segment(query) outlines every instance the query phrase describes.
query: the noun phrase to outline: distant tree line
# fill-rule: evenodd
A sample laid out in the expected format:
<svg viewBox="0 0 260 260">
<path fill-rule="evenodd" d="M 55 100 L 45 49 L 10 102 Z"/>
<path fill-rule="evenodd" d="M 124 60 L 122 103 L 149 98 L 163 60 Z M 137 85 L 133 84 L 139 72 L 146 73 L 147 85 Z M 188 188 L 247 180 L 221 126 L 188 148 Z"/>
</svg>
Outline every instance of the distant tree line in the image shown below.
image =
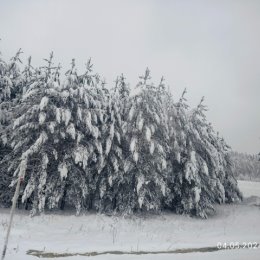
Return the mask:
<svg viewBox="0 0 260 260">
<path fill-rule="evenodd" d="M 231 156 L 233 164 L 233 171 L 237 179 L 244 180 L 260 181 L 260 164 L 259 155 L 255 155 L 243 153 L 235 152 L 231 152 Z"/>
</svg>

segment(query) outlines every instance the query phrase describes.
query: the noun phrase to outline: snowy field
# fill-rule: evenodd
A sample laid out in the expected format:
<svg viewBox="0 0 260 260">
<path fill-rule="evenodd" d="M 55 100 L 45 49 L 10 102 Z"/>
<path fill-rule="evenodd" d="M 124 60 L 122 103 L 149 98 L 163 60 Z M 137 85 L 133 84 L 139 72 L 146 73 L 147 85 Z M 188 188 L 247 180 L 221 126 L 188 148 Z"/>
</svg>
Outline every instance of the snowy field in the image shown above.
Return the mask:
<svg viewBox="0 0 260 260">
<path fill-rule="evenodd" d="M 155 216 L 125 218 L 110 217 L 91 213 L 77 217 L 69 213 L 65 216 L 58 213 L 52 215 L 48 214 L 30 218 L 27 212 L 18 211 L 15 217 L 8 250 L 6 260 L 24 260 L 37 259 L 39 257 L 25 254 L 29 250 L 36 250 L 55 253 L 80 253 L 110 251 L 172 251 L 178 249 L 216 247 L 218 242 L 241 242 L 255 242 L 260 243 L 260 182 L 239 181 L 239 185 L 246 199 L 240 204 L 217 206 L 216 215 L 206 220 L 199 219 L 167 213 Z M 70 256 L 57 258 L 67 260 L 93 259 L 100 260 L 135 259 L 146 260 L 161 259 L 159 260 L 170 259 L 182 260 L 191 259 L 233 259 L 260 259 L 260 248 L 256 249 L 227 249 L 211 252 L 204 252 L 161 254 L 122 255 L 108 254 L 93 256 Z M 1 250 L 6 229 L 9 211 L 1 209 L 0 214 L 0 242 Z"/>
</svg>

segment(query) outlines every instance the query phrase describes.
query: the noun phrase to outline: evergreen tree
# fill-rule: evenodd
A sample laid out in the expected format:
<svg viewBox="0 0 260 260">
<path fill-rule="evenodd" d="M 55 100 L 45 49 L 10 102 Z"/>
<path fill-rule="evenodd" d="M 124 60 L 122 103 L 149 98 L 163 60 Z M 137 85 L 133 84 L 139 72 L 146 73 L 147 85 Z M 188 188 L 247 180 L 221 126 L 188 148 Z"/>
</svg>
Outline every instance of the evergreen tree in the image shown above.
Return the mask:
<svg viewBox="0 0 260 260">
<path fill-rule="evenodd" d="M 189 179 L 189 172 L 190 168 L 188 163 L 190 162 L 191 167 L 192 154 L 189 145 L 189 127 L 188 108 L 187 101 L 185 97 L 186 89 L 182 93 L 181 97 L 177 103 L 174 103 L 172 97 L 168 92 L 167 97 L 167 102 L 165 103 L 167 106 L 168 123 L 169 141 L 169 151 L 168 155 L 169 165 L 167 177 L 167 188 L 168 186 L 167 195 L 165 201 L 166 207 L 170 209 L 175 211 L 180 214 L 186 213 L 190 214 L 192 209 L 192 205 L 194 205 L 194 191 L 191 189 L 194 187 L 191 183 Z"/>
<path fill-rule="evenodd" d="M 125 141 L 123 138 L 123 124 L 125 124 L 124 118 L 125 108 L 128 102 L 129 96 L 129 90 L 125 83 L 123 75 L 119 78 L 117 78 L 115 88 L 111 90 L 111 94 L 107 98 L 103 130 L 102 134 L 103 138 L 104 155 L 105 165 L 101 174 L 100 189 L 100 206 L 99 210 L 103 212 L 110 212 L 116 210 L 121 211 L 124 206 L 121 201 L 125 187 L 124 182 L 124 159 L 125 153 L 124 149 L 125 145 Z"/>
<path fill-rule="evenodd" d="M 166 162 L 166 153 L 165 149 L 166 145 L 165 134 L 166 124 L 165 120 L 161 94 L 162 85 L 161 84 L 157 87 L 149 83 L 150 75 L 150 71 L 147 69 L 144 76 L 140 77 L 140 81 L 137 86 L 139 92 L 131 98 L 127 123 L 126 138 L 128 139 L 129 147 L 129 152 L 125 164 L 125 170 L 129 180 L 128 192 L 132 193 L 127 196 L 132 197 L 130 201 L 132 210 L 140 209 L 148 211 L 152 210 L 157 211 L 162 208 L 162 199 L 165 195 L 166 183 L 165 183 L 167 163 Z"/>
<path fill-rule="evenodd" d="M 12 59 L 10 63 L 6 63 L 0 58 L 0 205 L 10 206 L 12 195 L 13 197 L 13 190 L 8 187 L 11 181 L 11 174 L 7 172 L 8 165 L 9 155 L 12 151 L 9 140 L 11 130 L 11 126 L 13 121 L 13 108 L 16 103 L 19 102 L 20 93 L 19 89 L 22 76 L 19 69 L 20 57 L 21 51 L 20 49 Z"/>
<path fill-rule="evenodd" d="M 191 169 L 194 171 L 189 173 L 189 177 L 195 181 L 195 196 L 197 204 L 194 209 L 197 215 L 202 217 L 206 217 L 209 210 L 214 210 L 214 202 L 221 203 L 226 201 L 237 200 L 241 198 L 241 195 L 237 188 L 237 184 L 234 178 L 228 156 L 228 147 L 224 141 L 215 134 L 211 125 L 207 122 L 205 114 L 206 108 L 203 103 L 204 98 L 202 98 L 198 106 L 190 114 L 190 122 L 191 124 L 189 129 L 190 145 L 193 157 L 187 170 Z"/>
<path fill-rule="evenodd" d="M 71 205 L 75 206 L 78 213 L 84 204 L 93 187 L 93 183 L 89 183 L 93 173 L 92 164 L 96 165 L 97 160 L 102 156 L 102 149 L 99 130 L 96 125 L 98 119 L 102 118 L 101 105 L 95 98 L 98 91 L 94 88 L 90 88 L 83 79 L 79 85 L 74 59 L 72 63 L 72 68 L 66 73 L 67 77 L 64 84 L 60 84 L 57 75 L 57 70 L 52 65 L 53 53 L 47 61 L 47 66 L 43 67 L 38 76 L 38 78 L 28 89 L 24 95 L 22 100 L 22 104 L 17 107 L 21 114 L 14 122 L 14 130 L 12 136 L 12 143 L 15 153 L 14 163 L 11 165 L 10 170 L 15 170 L 15 175 L 24 176 L 26 185 L 23 191 L 22 201 L 32 201 L 33 205 L 33 215 L 38 211 L 43 211 L 45 207 L 50 208 L 59 208 L 66 202 Z"/>
</svg>

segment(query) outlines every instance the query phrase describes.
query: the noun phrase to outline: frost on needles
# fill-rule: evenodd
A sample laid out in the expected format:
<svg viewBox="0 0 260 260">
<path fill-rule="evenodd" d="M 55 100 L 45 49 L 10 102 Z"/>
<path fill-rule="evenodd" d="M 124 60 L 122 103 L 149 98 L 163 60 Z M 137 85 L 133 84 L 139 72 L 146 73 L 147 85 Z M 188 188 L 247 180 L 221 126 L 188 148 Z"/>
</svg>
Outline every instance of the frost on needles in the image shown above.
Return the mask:
<svg viewBox="0 0 260 260">
<path fill-rule="evenodd" d="M 19 64 L 21 51 L 8 63 L 0 59 L 0 205 L 10 206 L 15 184 L 18 176 L 24 178 L 20 192 L 19 202 L 27 209 L 31 209 L 33 215 L 45 210 L 75 208 L 78 215 L 82 209 L 107 213 L 116 212 L 125 213 L 170 210 L 180 214 L 189 214 L 205 218 L 214 211 L 214 204 L 241 200 L 241 195 L 234 177 L 228 147 L 224 140 L 216 134 L 205 116 L 206 108 L 202 99 L 196 108 L 190 110 L 185 97 L 186 89 L 180 99 L 174 100 L 172 95 L 165 87 L 164 78 L 157 84 L 151 83 L 151 72 L 147 69 L 132 92 L 123 75 L 116 79 L 114 86 L 109 89 L 97 73 L 93 73 L 91 61 L 86 64 L 86 70 L 82 75 L 78 75 L 73 58 L 70 69 L 60 77 L 60 65 L 54 66 L 52 52 L 43 67 L 33 68 L 29 57 L 27 65 L 23 67 Z"/>
</svg>

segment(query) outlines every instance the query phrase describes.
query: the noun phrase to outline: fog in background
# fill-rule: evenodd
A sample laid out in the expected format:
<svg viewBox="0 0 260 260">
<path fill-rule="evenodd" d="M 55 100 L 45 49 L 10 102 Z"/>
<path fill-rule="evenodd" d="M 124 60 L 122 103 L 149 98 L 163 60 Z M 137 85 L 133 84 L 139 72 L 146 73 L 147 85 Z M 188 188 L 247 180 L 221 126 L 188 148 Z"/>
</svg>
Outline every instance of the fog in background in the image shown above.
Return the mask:
<svg viewBox="0 0 260 260">
<path fill-rule="evenodd" d="M 33 65 L 39 66 L 53 49 L 56 63 L 61 62 L 64 70 L 70 67 L 71 58 L 75 58 L 79 72 L 83 72 L 87 58 L 92 57 L 95 71 L 104 76 L 109 85 L 113 84 L 114 78 L 123 72 L 132 87 L 138 82 L 138 76 L 142 74 L 147 66 L 151 69 L 153 83 L 158 83 L 162 75 L 165 77 L 176 101 L 186 86 L 188 91 L 187 96 L 190 106 L 196 106 L 203 95 L 208 108 L 207 118 L 226 140 L 233 149 L 241 152 L 260 153 L 260 0 L 223 0 L 209 1 L 181 0 L 177 1 L 163 0 L 108 0 L 97 0 L 93 1 L 81 0 L 12 0 L 6 1 L 0 0 L 0 48 L 3 59 L 9 59 L 21 47 L 24 53 L 21 57 L 25 63 L 27 56 L 32 55 Z"/>
</svg>

